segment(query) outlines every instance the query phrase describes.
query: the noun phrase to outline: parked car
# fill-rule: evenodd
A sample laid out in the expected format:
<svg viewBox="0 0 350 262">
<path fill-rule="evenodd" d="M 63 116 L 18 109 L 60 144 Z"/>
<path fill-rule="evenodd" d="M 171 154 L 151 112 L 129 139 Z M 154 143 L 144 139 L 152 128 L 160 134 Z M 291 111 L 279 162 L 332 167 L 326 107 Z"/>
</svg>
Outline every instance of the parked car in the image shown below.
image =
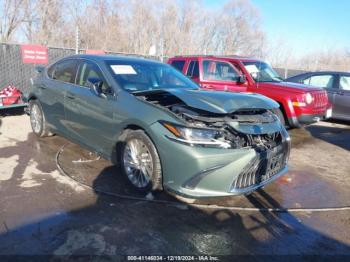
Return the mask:
<svg viewBox="0 0 350 262">
<path fill-rule="evenodd" d="M 327 94 L 324 90 L 304 85 L 284 82 L 268 63 L 255 59 L 236 56 L 221 57 L 217 56 L 179 56 L 168 59 L 168 63 L 189 77 L 203 88 L 221 91 L 236 92 L 250 92 L 262 94 L 278 102 L 281 107 L 274 112 L 279 116 L 282 123 L 292 127 L 298 127 L 304 124 L 308 124 L 331 117 L 332 111 L 331 105 L 328 101 Z"/>
<path fill-rule="evenodd" d="M 242 194 L 250 192 L 268 183 L 287 172 L 287 163 L 290 147 L 290 140 L 287 132 L 276 116 L 270 111 L 279 107 L 275 101 L 260 95 L 205 91 L 200 89 L 198 85 L 170 66 L 159 62 L 143 59 L 113 56 L 78 55 L 65 58 L 45 68 L 38 69 L 39 74 L 25 96 L 30 106 L 30 121 L 34 133 L 40 137 L 53 133 L 59 134 L 121 166 L 121 170 L 135 188 L 144 191 L 166 189 L 189 197 L 206 197 Z"/>
<path fill-rule="evenodd" d="M 333 111 L 332 118 L 337 119 L 346 120 L 350 121 L 350 73 L 346 72 L 337 72 L 323 71 L 321 72 L 310 72 L 297 75 L 286 79 L 286 81 L 291 82 L 300 83 L 321 88 L 327 91 L 329 100 L 333 106 Z"/>
</svg>

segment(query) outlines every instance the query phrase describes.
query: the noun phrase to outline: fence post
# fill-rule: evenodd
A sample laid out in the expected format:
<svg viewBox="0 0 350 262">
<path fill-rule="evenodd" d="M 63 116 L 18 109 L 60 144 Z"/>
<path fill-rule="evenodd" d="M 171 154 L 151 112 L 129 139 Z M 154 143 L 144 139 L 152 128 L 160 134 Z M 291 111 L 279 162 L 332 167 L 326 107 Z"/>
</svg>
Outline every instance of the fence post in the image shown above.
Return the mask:
<svg viewBox="0 0 350 262">
<path fill-rule="evenodd" d="M 286 78 L 284 79 L 288 78 L 288 68 L 285 68 L 284 78 Z"/>
</svg>

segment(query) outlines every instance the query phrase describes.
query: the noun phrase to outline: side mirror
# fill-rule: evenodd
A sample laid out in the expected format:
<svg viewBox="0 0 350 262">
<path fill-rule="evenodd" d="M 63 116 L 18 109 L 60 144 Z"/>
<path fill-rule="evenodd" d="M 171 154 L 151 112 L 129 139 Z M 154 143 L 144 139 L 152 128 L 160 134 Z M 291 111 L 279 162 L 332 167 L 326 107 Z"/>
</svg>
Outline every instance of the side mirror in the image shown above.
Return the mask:
<svg viewBox="0 0 350 262">
<path fill-rule="evenodd" d="M 87 82 L 90 89 L 95 95 L 105 97 L 105 96 L 102 91 L 103 81 L 101 79 L 93 77 L 87 79 Z"/>
<path fill-rule="evenodd" d="M 36 65 L 35 70 L 37 73 L 42 73 L 43 72 L 45 67 L 43 66 L 37 66 Z"/>
<path fill-rule="evenodd" d="M 237 80 L 237 83 L 242 84 L 246 83 L 247 80 L 245 75 L 240 75 Z"/>
</svg>

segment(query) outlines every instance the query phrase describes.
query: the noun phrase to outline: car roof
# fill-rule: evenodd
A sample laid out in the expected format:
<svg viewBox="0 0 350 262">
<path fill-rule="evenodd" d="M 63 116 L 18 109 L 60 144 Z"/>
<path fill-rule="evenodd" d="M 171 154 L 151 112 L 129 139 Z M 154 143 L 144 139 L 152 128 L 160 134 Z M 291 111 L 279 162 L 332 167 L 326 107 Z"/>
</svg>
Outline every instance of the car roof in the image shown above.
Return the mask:
<svg viewBox="0 0 350 262">
<path fill-rule="evenodd" d="M 140 62 L 140 61 L 148 63 L 159 64 L 164 64 L 160 62 L 155 60 L 148 59 L 141 57 L 131 56 L 119 55 L 99 54 L 101 55 L 83 54 L 76 54 L 78 55 L 74 55 L 67 57 L 65 57 L 65 59 L 72 58 L 80 58 L 93 60 L 98 62 L 101 61 L 111 61 L 130 62 Z"/>
<path fill-rule="evenodd" d="M 183 55 L 181 56 L 176 56 L 169 58 L 172 59 L 185 59 L 204 58 L 212 58 L 226 60 L 234 60 L 247 61 L 245 62 L 252 61 L 263 61 L 261 60 L 256 58 L 250 57 L 241 56 L 237 55 L 226 55 L 222 56 L 218 55 Z"/>
<path fill-rule="evenodd" d="M 299 74 L 296 75 L 288 78 L 287 79 L 297 78 L 305 76 L 309 76 L 321 74 L 339 74 L 343 75 L 350 76 L 350 72 L 338 71 L 309 71 L 311 72 L 306 72 Z"/>
<path fill-rule="evenodd" d="M 315 71 L 311 72 L 308 73 L 312 74 L 319 74 L 317 73 L 326 74 L 341 74 L 350 75 L 350 72 L 340 71 Z"/>
</svg>

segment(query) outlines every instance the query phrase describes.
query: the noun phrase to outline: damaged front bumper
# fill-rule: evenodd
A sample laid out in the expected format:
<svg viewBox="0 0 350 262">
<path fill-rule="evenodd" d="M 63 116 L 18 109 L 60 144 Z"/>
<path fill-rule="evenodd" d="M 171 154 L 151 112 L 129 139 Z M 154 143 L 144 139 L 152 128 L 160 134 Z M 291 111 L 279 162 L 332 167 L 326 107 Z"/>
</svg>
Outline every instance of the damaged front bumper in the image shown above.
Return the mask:
<svg viewBox="0 0 350 262">
<path fill-rule="evenodd" d="M 182 144 L 168 138 L 170 135 L 158 122 L 151 126 L 150 132 L 158 135 L 152 136 L 157 147 L 160 156 L 163 173 L 163 184 L 164 188 L 179 195 L 192 198 L 228 196 L 233 195 L 246 194 L 273 181 L 288 171 L 287 165 L 290 149 L 290 139 L 286 130 L 281 126 L 282 142 L 274 148 L 263 150 L 251 147 L 238 149 L 232 149 L 201 147 Z"/>
</svg>

